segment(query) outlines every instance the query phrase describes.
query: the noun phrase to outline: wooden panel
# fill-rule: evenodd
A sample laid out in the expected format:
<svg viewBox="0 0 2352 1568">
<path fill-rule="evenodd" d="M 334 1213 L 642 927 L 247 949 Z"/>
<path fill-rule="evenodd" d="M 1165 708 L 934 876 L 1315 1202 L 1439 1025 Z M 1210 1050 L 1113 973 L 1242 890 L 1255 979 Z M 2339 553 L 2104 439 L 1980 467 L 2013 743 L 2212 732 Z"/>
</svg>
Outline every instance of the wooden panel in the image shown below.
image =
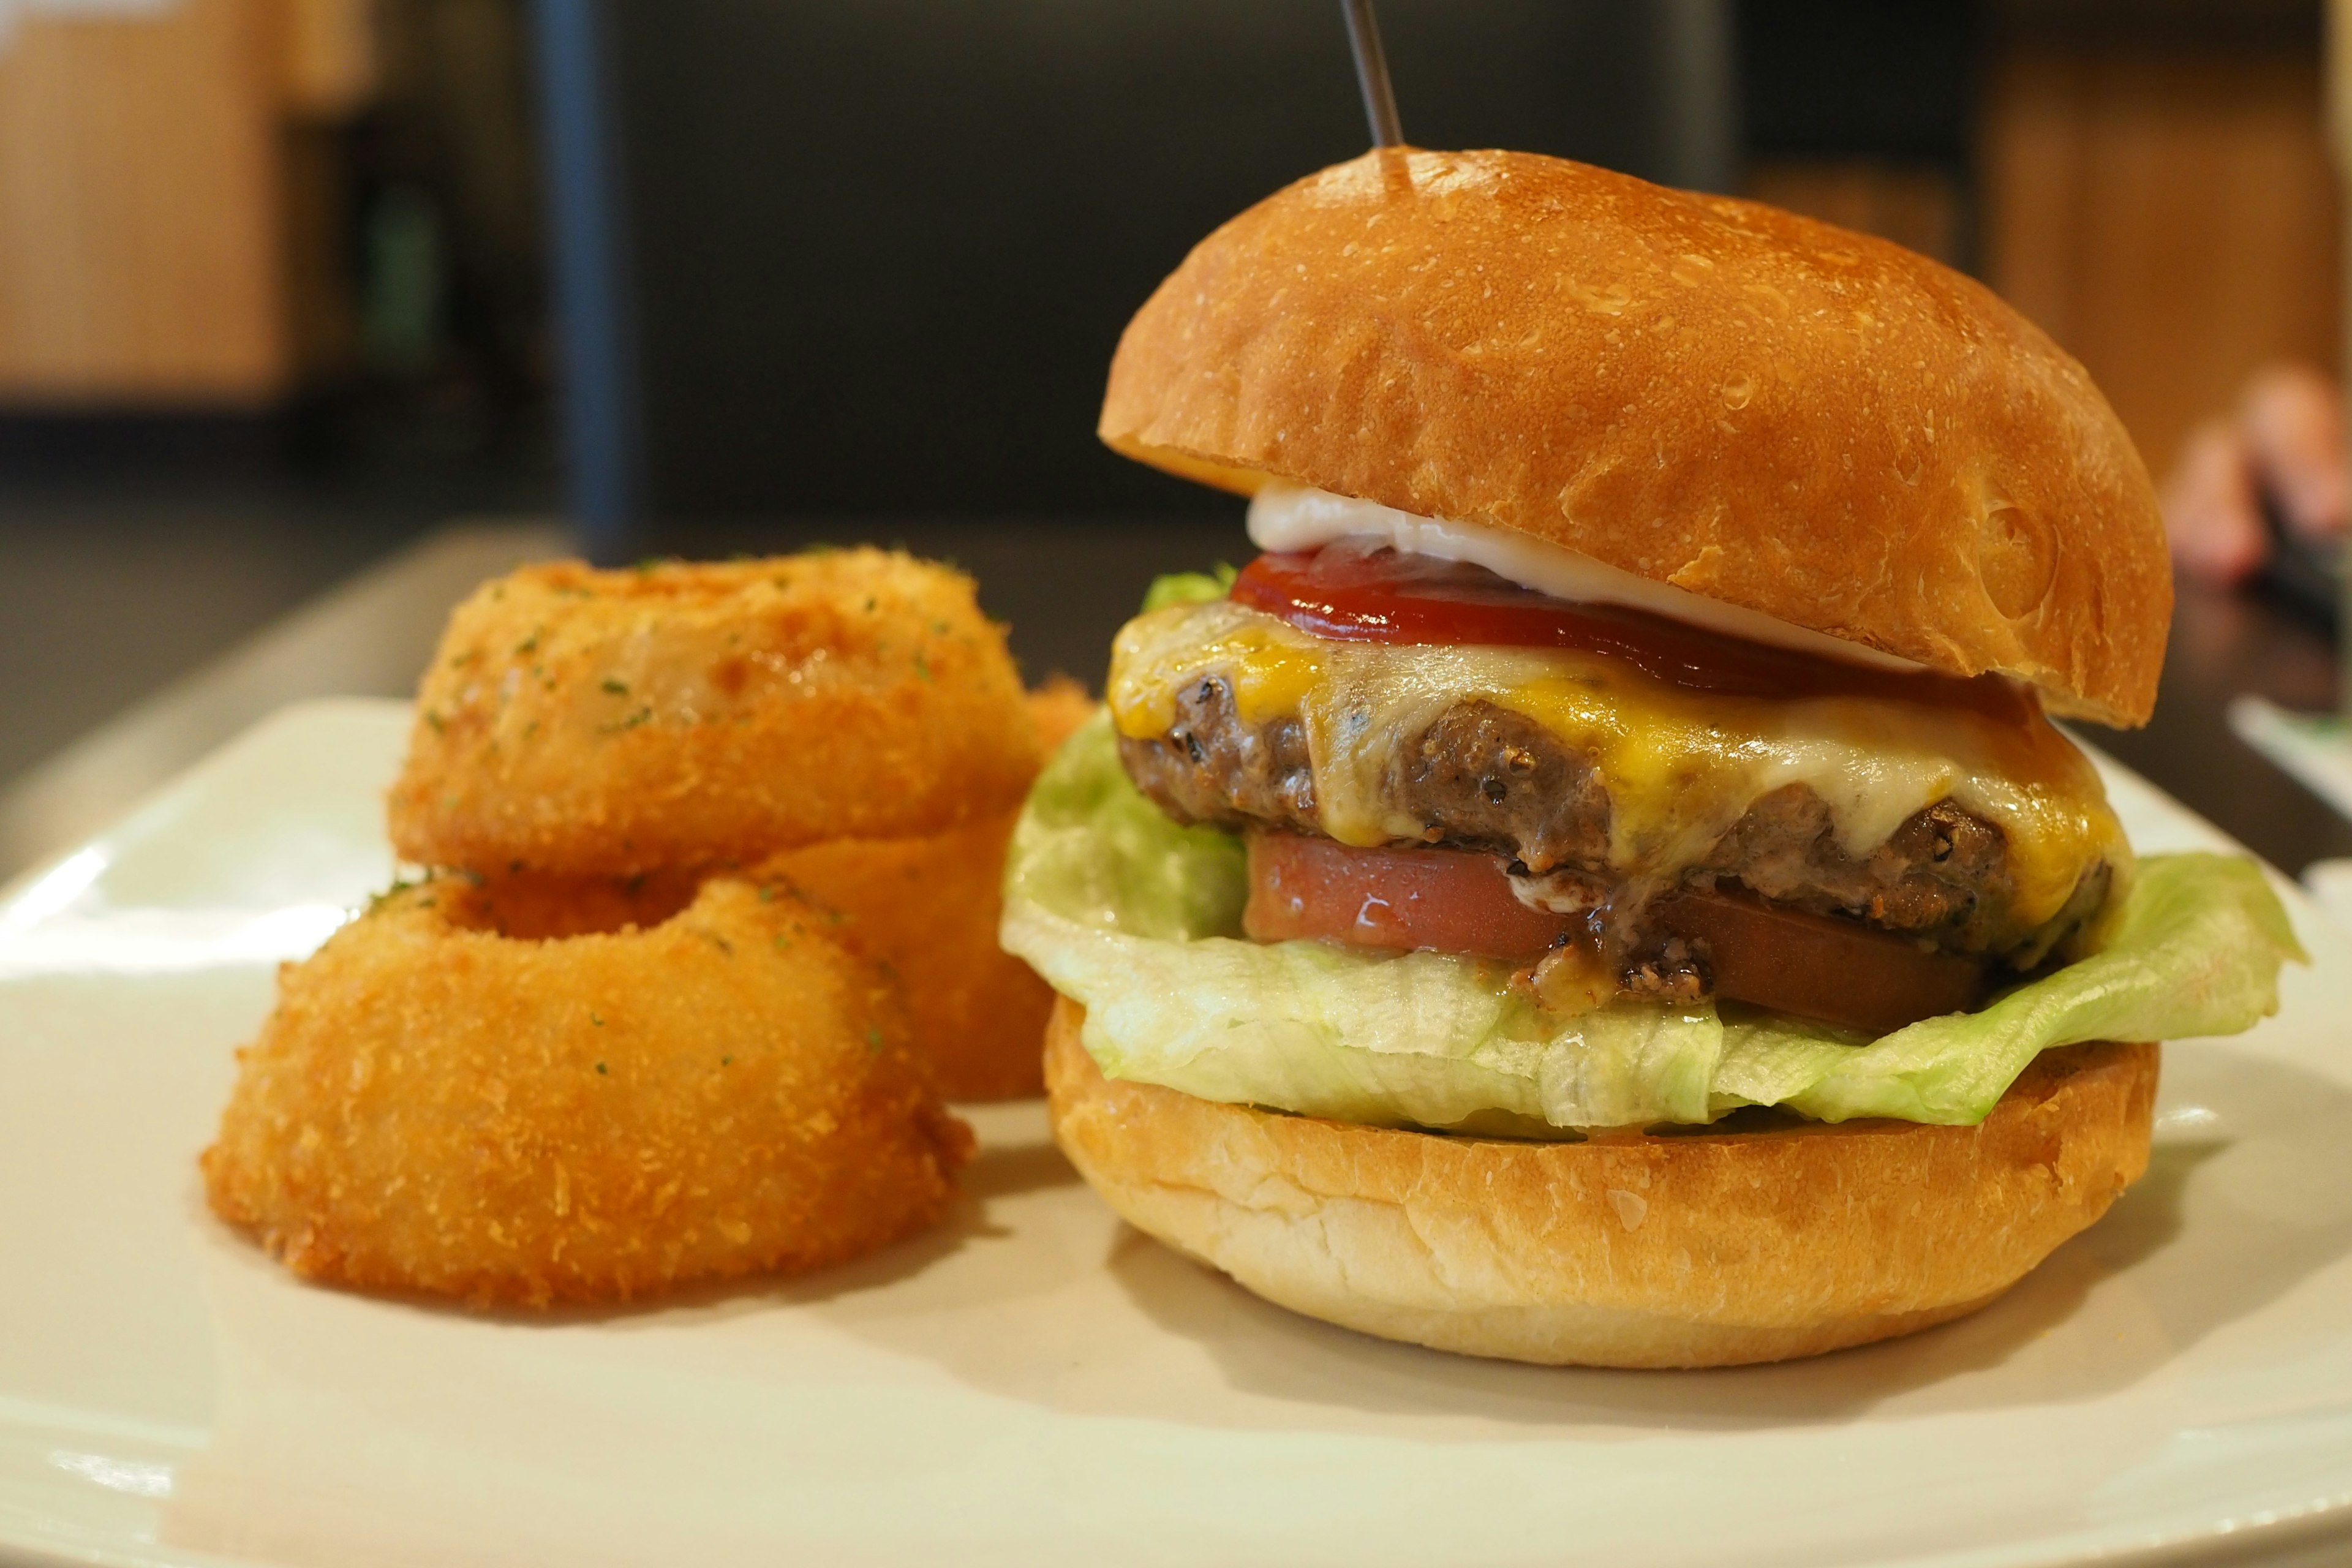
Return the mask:
<svg viewBox="0 0 2352 1568">
<path fill-rule="evenodd" d="M 314 119 L 341 119 L 364 106 L 375 89 L 378 68 L 374 16 L 367 0 L 279 0 L 283 7 L 284 80 L 288 109 L 298 114 Z"/>
<path fill-rule="evenodd" d="M 278 121 L 288 62 L 276 0 L 185 0 L 160 16 L 26 16 L 0 58 L 0 400 L 15 405 L 253 403 L 281 394 L 292 370 L 285 294 Z"/>
<path fill-rule="evenodd" d="M 2338 195 L 2326 148 L 2319 61 L 2253 51 L 2112 53 L 2027 50 L 1997 63 L 1987 104 L 1982 170 L 1988 280 L 2084 362 L 2160 474 L 2194 421 L 2228 405 L 2246 374 L 2266 360 L 2287 355 L 2330 366 L 2336 361 Z"/>
</svg>

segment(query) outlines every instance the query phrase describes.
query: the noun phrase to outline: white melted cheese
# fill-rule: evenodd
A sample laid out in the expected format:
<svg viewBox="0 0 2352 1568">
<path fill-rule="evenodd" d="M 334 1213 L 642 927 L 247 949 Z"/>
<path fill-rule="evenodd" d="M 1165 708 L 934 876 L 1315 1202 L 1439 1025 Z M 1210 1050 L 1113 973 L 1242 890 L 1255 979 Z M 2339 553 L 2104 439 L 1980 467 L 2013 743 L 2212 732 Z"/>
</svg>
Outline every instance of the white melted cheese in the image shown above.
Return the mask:
<svg viewBox="0 0 2352 1568">
<path fill-rule="evenodd" d="M 1521 533 L 1471 522 L 1428 519 L 1368 501 L 1276 480 L 1259 490 L 1248 509 L 1248 530 L 1254 543 L 1267 552 L 1309 551 L 1343 538 L 1376 539 L 1404 552 L 1476 564 L 1520 585 L 1565 600 L 1612 604 L 1647 612 L 1721 634 L 1824 658 L 1886 669 L 1918 673 L 1925 666 L 1631 573 L 1580 552 Z"/>
<path fill-rule="evenodd" d="M 2001 828 L 2017 891 L 1990 945 L 2022 937 L 2061 911 L 2082 872 L 2103 858 L 2123 868 L 2129 852 L 2088 760 L 2037 713 L 2023 727 L 1970 710 L 1857 695 L 1775 700 L 1694 691 L 1663 683 L 1624 664 L 1585 652 L 1475 646 L 1403 646 L 1326 640 L 1227 600 L 1154 611 L 1128 624 L 1116 642 L 1108 695 L 1118 731 L 1138 739 L 1164 737 L 1176 721 L 1178 694 L 1207 676 L 1227 682 L 1242 721 L 1254 726 L 1297 718 L 1306 734 L 1323 830 L 1339 842 L 1365 847 L 1424 840 L 1428 826 L 1391 810 L 1384 783 L 1394 758 L 1453 704 L 1480 700 L 1530 720 L 1591 761 L 1611 799 L 1611 868 L 1622 879 L 1672 877 L 1700 860 L 1758 799 L 1787 785 L 1806 785 L 1827 805 L 1841 848 L 1858 858 L 1879 847 L 1909 816 L 1946 798 Z"/>
</svg>

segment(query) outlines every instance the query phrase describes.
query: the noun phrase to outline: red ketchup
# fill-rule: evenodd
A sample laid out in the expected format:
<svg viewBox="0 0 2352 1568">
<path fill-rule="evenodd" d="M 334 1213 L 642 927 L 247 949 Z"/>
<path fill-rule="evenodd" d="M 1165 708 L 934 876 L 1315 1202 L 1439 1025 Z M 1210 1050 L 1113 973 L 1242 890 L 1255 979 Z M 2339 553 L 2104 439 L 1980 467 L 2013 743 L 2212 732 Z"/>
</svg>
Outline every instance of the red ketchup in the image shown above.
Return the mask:
<svg viewBox="0 0 2352 1568">
<path fill-rule="evenodd" d="M 1563 601 L 1518 585 L 1481 566 L 1402 552 L 1374 541 L 1344 538 L 1313 552 L 1263 553 L 1239 574 L 1231 598 L 1319 637 L 1339 640 L 1414 645 L 1481 645 L 1580 650 L 1617 658 L 1669 685 L 1727 695 L 1780 699 L 1852 695 L 1967 708 L 2021 724 L 2032 717 L 2029 696 L 1993 675 L 1965 679 L 1937 673 L 1886 670 L 1740 639 L 1635 609 L 1612 605 Z"/>
</svg>

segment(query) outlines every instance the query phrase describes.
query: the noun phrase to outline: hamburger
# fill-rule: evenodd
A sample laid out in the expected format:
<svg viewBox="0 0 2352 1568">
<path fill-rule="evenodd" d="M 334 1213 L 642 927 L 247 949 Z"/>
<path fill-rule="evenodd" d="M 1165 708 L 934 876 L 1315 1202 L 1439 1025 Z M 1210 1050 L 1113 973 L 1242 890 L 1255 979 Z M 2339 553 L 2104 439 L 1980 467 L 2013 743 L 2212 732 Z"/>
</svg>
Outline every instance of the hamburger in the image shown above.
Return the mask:
<svg viewBox="0 0 2352 1568">
<path fill-rule="evenodd" d="M 2137 725 L 2152 708 L 2172 604 L 2167 552 L 2147 473 L 2084 369 L 1980 285 L 1892 245 L 1779 211 L 1526 153 L 1385 150 L 1318 174 L 1250 208 L 1200 244 L 1126 329 L 1111 369 L 1099 434 L 1126 456 L 1248 497 L 1255 558 L 1237 573 L 1164 578 L 1114 645 L 1104 712 L 1062 748 L 1031 795 L 1009 853 L 1003 939 L 1060 993 L 1046 1047 L 1055 1135 L 1088 1182 L 1129 1222 L 1275 1302 L 1364 1331 L 1457 1352 L 1557 1363 L 1694 1367 L 1800 1356 L 1916 1330 L 1983 1306 L 2101 1214 L 2146 1167 L 2160 1039 L 2242 1030 L 2272 1010 L 2293 935 L 2259 868 L 2241 858 L 2133 855 L 2093 766 L 2051 717 Z"/>
</svg>

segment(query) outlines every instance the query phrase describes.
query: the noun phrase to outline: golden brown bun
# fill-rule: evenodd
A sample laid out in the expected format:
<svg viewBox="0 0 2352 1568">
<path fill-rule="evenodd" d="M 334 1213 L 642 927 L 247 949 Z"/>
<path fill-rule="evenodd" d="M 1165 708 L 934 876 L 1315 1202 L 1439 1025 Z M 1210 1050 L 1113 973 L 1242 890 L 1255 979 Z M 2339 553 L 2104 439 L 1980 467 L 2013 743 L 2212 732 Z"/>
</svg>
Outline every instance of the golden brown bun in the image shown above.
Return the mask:
<svg viewBox="0 0 2352 1568">
<path fill-rule="evenodd" d="M 1046 1075 L 1055 1139 L 1093 1186 L 1127 1221 L 1282 1306 L 1370 1333 L 1450 1351 L 1552 1364 L 1688 1368 L 1789 1359 L 1913 1331 L 1980 1308 L 2101 1215 L 2146 1165 L 2159 1053 L 2154 1045 L 2090 1045 L 2043 1053 L 1979 1128 L 1874 1122 L 1576 1143 L 1511 1142 L 1370 1128 L 1207 1101 L 1156 1086 L 1104 1079 L 1078 1040 L 1084 1010 L 1063 999 L 1047 1030 Z"/>
<path fill-rule="evenodd" d="M 1216 230 L 1162 284 L 1126 330 L 1114 362 L 1098 433 L 1121 453 L 1244 494 L 1278 477 L 1422 515 L 1510 527 L 1638 574 L 1960 675 L 1996 669 L 2042 687 L 2053 709 L 2119 723 L 2144 723 L 2153 703 L 2172 598 L 2157 498 L 2128 436 L 2081 366 L 1982 286 L 1896 246 L 1749 202 L 1666 190 L 1622 174 L 1530 153 L 1408 152 L 1368 154 L 1290 185 Z"/>
</svg>

